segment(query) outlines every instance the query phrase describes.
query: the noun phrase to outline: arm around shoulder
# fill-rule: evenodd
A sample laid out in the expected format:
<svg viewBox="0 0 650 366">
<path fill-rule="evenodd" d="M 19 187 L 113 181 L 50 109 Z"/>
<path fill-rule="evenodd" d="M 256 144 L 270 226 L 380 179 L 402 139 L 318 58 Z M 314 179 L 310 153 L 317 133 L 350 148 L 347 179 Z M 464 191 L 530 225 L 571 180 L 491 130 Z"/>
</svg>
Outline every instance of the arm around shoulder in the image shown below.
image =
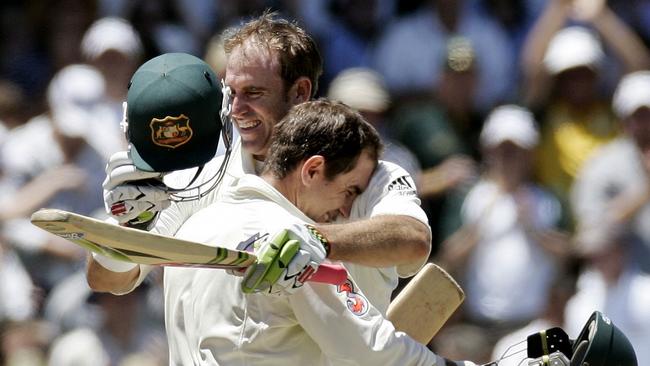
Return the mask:
<svg viewBox="0 0 650 366">
<path fill-rule="evenodd" d="M 413 263 L 425 262 L 431 250 L 431 233 L 429 227 L 422 222 L 412 217 L 404 215 L 379 215 L 372 218 L 340 224 L 319 225 L 317 227 L 329 241 L 331 248 L 329 259 L 354 263 L 368 266 L 379 267 L 398 266 Z"/>
</svg>

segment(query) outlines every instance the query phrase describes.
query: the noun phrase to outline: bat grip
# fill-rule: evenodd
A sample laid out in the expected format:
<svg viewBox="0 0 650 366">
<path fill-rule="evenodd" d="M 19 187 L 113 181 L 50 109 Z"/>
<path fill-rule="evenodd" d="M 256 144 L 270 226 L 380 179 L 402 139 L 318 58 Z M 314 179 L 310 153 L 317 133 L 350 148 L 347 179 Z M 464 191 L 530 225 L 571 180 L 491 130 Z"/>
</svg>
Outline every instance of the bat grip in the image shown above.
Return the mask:
<svg viewBox="0 0 650 366">
<path fill-rule="evenodd" d="M 344 284 L 347 280 L 348 274 L 346 269 L 341 265 L 339 265 L 324 263 L 319 266 L 317 271 L 312 276 L 309 280 L 311 282 L 316 282 L 336 285 L 340 285 Z"/>
</svg>

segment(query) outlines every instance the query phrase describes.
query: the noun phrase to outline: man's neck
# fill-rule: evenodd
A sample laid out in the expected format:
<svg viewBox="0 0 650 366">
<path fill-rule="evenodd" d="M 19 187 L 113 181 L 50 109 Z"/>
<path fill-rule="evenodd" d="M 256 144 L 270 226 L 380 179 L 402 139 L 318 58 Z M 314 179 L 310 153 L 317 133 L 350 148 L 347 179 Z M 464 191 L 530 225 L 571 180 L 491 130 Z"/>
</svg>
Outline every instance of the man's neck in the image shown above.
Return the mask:
<svg viewBox="0 0 650 366">
<path fill-rule="evenodd" d="M 295 206 L 298 207 L 298 190 L 295 184 L 290 183 L 294 180 L 288 176 L 284 178 L 280 179 L 276 178 L 273 174 L 269 172 L 264 173 L 259 176 L 272 186 L 279 192 L 289 201 Z"/>
</svg>

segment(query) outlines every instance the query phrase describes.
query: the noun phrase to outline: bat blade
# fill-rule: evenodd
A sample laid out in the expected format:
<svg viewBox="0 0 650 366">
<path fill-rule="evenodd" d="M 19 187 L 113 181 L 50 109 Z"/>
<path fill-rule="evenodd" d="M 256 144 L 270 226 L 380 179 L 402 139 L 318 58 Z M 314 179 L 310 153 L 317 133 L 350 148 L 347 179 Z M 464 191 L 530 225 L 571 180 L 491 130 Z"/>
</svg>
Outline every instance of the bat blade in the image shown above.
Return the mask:
<svg viewBox="0 0 650 366">
<path fill-rule="evenodd" d="M 415 340 L 423 344 L 428 344 L 435 335 L 464 300 L 465 296 L 464 292 L 454 279 L 443 269 L 432 263 L 427 263 L 390 304 L 387 313 L 387 319 L 391 321 L 397 330 L 405 332 Z"/>
<path fill-rule="evenodd" d="M 40 228 L 74 243 L 88 250 L 119 260 L 142 264 L 216 268 L 227 269 L 242 269 L 246 268 L 255 262 L 256 258 L 253 253 L 225 247 L 208 245 L 201 243 L 175 238 L 117 225 L 67 211 L 55 209 L 41 209 L 32 214 L 31 223 Z M 347 271 L 341 266 L 322 264 L 317 271 L 310 279 L 310 281 L 334 284 L 343 284 L 347 278 Z"/>
<path fill-rule="evenodd" d="M 198 243 L 151 233 L 131 228 L 111 224 L 92 218 L 66 211 L 53 209 L 43 209 L 34 213 L 30 219 L 33 224 L 51 233 L 61 237 L 92 251 L 107 255 L 116 259 L 127 260 L 135 263 L 157 265 L 171 264 L 208 265 L 217 268 L 237 269 L 246 267 L 255 261 L 255 257 L 252 253 L 219 247 L 214 247 Z"/>
</svg>

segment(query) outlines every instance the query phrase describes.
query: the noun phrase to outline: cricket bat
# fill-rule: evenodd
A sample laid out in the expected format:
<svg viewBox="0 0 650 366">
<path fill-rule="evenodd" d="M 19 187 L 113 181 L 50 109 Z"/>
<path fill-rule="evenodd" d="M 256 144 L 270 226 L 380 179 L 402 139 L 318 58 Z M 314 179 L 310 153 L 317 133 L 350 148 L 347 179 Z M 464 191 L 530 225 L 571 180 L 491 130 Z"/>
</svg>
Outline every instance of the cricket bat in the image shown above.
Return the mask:
<svg viewBox="0 0 650 366">
<path fill-rule="evenodd" d="M 398 331 L 403 331 L 415 340 L 423 344 L 428 344 L 435 335 L 464 300 L 465 295 L 462 289 L 452 277 L 443 269 L 432 263 L 427 263 L 390 304 L 387 313 L 387 319 L 391 321 Z"/>
<path fill-rule="evenodd" d="M 41 209 L 32 214 L 31 219 L 32 224 L 51 233 L 74 243 L 86 249 L 118 260 L 149 265 L 178 266 L 216 268 L 237 270 L 246 268 L 255 262 L 256 256 L 251 252 L 219 246 L 215 246 L 184 240 L 108 223 L 100 220 L 74 213 L 56 209 Z M 322 263 L 309 281 L 326 283 L 338 285 L 346 282 L 348 273 L 343 266 Z"/>
</svg>

